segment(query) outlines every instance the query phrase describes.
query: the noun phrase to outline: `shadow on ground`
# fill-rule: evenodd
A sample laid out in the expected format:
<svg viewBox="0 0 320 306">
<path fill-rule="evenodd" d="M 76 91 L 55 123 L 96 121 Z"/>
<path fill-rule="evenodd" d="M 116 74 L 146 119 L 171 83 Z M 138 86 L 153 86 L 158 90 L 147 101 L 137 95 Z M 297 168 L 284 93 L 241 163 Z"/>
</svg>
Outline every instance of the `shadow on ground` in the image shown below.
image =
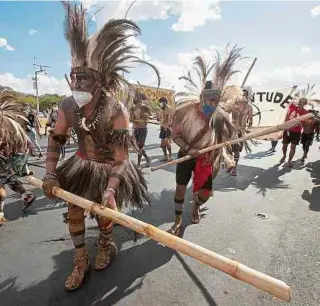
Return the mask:
<svg viewBox="0 0 320 306">
<path fill-rule="evenodd" d="M 173 256 L 176 256 L 182 267 L 193 281 L 209 304 L 215 306 L 216 304 L 213 298 L 195 274 L 189 267 L 181 256 L 174 251 L 154 241 L 143 238 L 131 247 L 121 250 L 116 258 L 115 262 L 105 271 L 99 272 L 92 272 L 89 282 L 79 291 L 72 293 L 68 293 L 64 291 L 64 282 L 70 271 L 72 262 L 73 250 L 66 250 L 52 257 L 54 272 L 46 279 L 37 283 L 32 284 L 25 288 L 19 287 L 19 279 L 17 275 L 13 275 L 8 279 L 4 280 L 0 278 L 0 300 L 7 305 L 28 305 L 39 306 L 47 305 L 51 306 L 78 305 L 113 305 L 143 286 L 144 280 L 148 273 L 161 267 L 169 262 Z M 146 209 L 141 213 L 136 211 L 133 215 L 140 220 L 144 220 L 158 227 L 163 224 L 172 222 L 174 217 L 173 194 L 173 190 L 164 190 L 159 197 L 152 197 L 152 207 Z M 97 237 L 89 237 L 86 241 L 89 249 L 91 261 L 92 263 L 94 259 L 95 251 L 94 245 Z M 120 249 L 125 241 L 129 240 L 122 235 L 117 235 L 117 231 L 129 231 L 121 227 L 117 227 L 115 238 L 116 242 Z M 183 222 L 185 227 L 189 225 L 190 205 L 186 205 L 186 209 Z"/>
<path fill-rule="evenodd" d="M 275 153 L 270 151 L 270 150 L 266 151 L 263 151 L 255 153 L 251 153 L 244 156 L 243 158 L 246 159 L 259 159 L 270 156 L 274 155 Z"/>
<path fill-rule="evenodd" d="M 320 210 L 320 186 L 319 186 L 317 187 L 312 188 L 311 192 L 308 190 L 304 190 L 302 195 L 302 199 L 310 203 L 309 208 L 310 210 L 319 212 Z M 306 166 L 306 171 L 310 173 L 311 178 L 313 179 L 312 181 L 315 185 L 319 185 L 320 183 L 320 160 L 317 160 L 319 161 L 308 163 Z"/>
<path fill-rule="evenodd" d="M 237 170 L 239 176 L 233 177 L 227 173 L 226 173 L 224 169 L 221 169 L 219 174 L 214 181 L 214 189 L 217 191 L 229 192 L 232 191 L 240 190 L 244 191 L 251 185 L 255 187 L 258 191 L 257 192 L 263 194 L 261 195 L 266 196 L 267 191 L 273 189 L 281 189 L 288 188 L 288 185 L 283 183 L 283 181 L 279 178 L 293 169 L 285 166 L 281 168 L 280 164 L 277 164 L 272 167 L 267 169 L 243 165 L 238 165 Z"/>
</svg>

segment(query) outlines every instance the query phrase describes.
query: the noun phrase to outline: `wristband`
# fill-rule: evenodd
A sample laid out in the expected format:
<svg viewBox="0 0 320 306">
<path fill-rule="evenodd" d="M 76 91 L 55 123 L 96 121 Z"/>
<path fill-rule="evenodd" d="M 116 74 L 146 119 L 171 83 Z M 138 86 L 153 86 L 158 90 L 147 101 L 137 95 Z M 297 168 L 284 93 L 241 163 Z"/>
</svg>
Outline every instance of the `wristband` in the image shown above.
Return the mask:
<svg viewBox="0 0 320 306">
<path fill-rule="evenodd" d="M 50 179 L 57 180 L 57 174 L 55 173 L 46 173 L 44 177 L 44 180 L 49 180 Z"/>
<path fill-rule="evenodd" d="M 112 189 L 114 188 L 108 187 L 105 192 L 109 192 L 113 193 L 114 196 L 116 194 L 116 190 Z"/>
</svg>

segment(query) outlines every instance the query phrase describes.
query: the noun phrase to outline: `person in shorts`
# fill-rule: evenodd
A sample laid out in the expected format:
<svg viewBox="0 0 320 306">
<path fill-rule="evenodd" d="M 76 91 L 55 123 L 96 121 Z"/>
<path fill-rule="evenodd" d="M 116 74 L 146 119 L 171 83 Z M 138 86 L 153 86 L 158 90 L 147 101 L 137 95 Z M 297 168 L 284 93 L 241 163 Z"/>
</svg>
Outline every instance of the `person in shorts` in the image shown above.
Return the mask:
<svg viewBox="0 0 320 306">
<path fill-rule="evenodd" d="M 148 129 L 147 127 L 149 116 L 151 116 L 151 111 L 147 104 L 142 102 L 147 100 L 145 95 L 137 92 L 134 97 L 133 102 L 134 106 L 130 109 L 130 120 L 133 125 L 133 133 L 138 146 L 141 152 L 138 155 L 138 166 L 141 167 L 141 160 L 143 155 L 146 159 L 146 163 L 145 167 L 149 167 L 151 160 L 147 155 L 144 149 L 146 138 L 148 133 Z"/>
<path fill-rule="evenodd" d="M 280 163 L 285 162 L 287 154 L 287 150 L 290 143 L 290 150 L 288 162 L 287 166 L 292 167 L 292 160 L 295 154 L 296 150 L 296 146 L 300 143 L 302 127 L 302 124 L 294 127 L 288 130 L 283 130 L 283 145 L 282 149 L 283 153 L 283 157 L 281 158 Z M 308 113 L 308 111 L 304 108 L 307 103 L 307 98 L 300 98 L 297 104 L 293 101 L 288 107 L 287 117 L 285 121 L 288 121 Z"/>
<path fill-rule="evenodd" d="M 310 118 L 303 122 L 303 129 L 301 137 L 301 142 L 303 149 L 304 154 L 303 155 L 301 161 L 303 164 L 307 156 L 310 146 L 312 145 L 316 129 L 317 125 L 317 121 L 313 118 Z M 314 113 L 314 111 L 313 110 L 309 108 L 308 111 L 310 113 Z"/>
<path fill-rule="evenodd" d="M 160 132 L 159 137 L 161 139 L 161 143 L 160 145 L 162 149 L 164 154 L 164 159 L 161 161 L 171 161 L 172 159 L 171 140 L 172 118 L 173 114 L 173 110 L 168 104 L 168 100 L 164 97 L 163 97 L 159 99 L 159 101 L 161 109 L 159 113 L 160 128 Z"/>
</svg>

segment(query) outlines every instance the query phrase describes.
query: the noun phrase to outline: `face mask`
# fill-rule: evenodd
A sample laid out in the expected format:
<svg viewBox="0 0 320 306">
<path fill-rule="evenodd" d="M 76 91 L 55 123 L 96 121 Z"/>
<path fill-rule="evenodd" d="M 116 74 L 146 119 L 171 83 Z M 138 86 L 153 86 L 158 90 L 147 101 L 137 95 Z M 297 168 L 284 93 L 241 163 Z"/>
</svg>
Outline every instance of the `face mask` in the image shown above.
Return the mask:
<svg viewBox="0 0 320 306">
<path fill-rule="evenodd" d="M 72 91 L 72 94 L 75 101 L 80 108 L 86 105 L 91 101 L 93 97 L 91 93 L 82 91 Z"/>
<path fill-rule="evenodd" d="M 207 116 L 211 116 L 210 115 L 215 112 L 216 108 L 216 106 L 209 105 L 205 104 L 202 105 L 202 109 L 203 113 Z"/>
<path fill-rule="evenodd" d="M 166 105 L 166 103 L 162 102 L 161 101 L 160 106 L 163 110 L 164 109 Z"/>
</svg>

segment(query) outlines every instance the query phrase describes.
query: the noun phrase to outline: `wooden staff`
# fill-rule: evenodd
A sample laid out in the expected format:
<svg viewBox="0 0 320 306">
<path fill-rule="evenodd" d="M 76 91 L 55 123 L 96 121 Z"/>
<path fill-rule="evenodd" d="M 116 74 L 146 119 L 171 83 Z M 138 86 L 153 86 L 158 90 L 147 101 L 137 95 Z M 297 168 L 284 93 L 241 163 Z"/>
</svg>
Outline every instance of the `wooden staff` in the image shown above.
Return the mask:
<svg viewBox="0 0 320 306">
<path fill-rule="evenodd" d="M 311 113 L 295 118 L 282 124 L 251 133 L 246 135 L 246 136 L 214 145 L 199 151 L 199 155 L 224 147 L 243 142 L 247 140 L 274 133 L 283 130 L 289 129 L 297 125 L 302 121 L 313 117 L 315 116 Z M 167 166 L 177 164 L 188 160 L 194 157 L 187 155 L 183 157 L 151 168 L 151 172 Z"/>
<path fill-rule="evenodd" d="M 284 123 L 288 113 L 288 109 L 284 109 L 283 113 L 281 114 L 280 119 L 279 121 L 283 123 Z M 288 95 L 288 96 L 292 96 L 293 94 L 296 90 L 298 86 L 296 85 L 294 85 L 291 89 L 291 90 Z M 277 136 L 277 139 L 276 140 L 280 139 L 282 136 L 281 132 L 279 132 Z"/>
<path fill-rule="evenodd" d="M 175 236 L 157 228 L 154 226 L 136 219 L 114 210 L 107 208 L 101 209 L 99 204 L 75 195 L 60 188 L 54 187 L 52 192 L 55 196 L 80 207 L 95 214 L 111 219 L 115 222 L 153 239 L 158 242 L 184 254 L 190 256 L 199 261 L 230 275 L 235 278 L 243 281 L 256 287 L 274 296 L 287 302 L 291 301 L 291 290 L 289 286 L 282 281 L 250 268 L 240 263 L 220 255 L 186 240 Z M 43 182 L 29 175 L 28 183 L 41 189 Z"/>
<path fill-rule="evenodd" d="M 254 58 L 254 59 L 244 79 L 242 83 L 241 88 L 243 88 L 246 82 L 248 77 L 252 70 L 257 60 L 257 58 Z"/>
<path fill-rule="evenodd" d="M 159 125 L 159 122 L 150 120 L 145 121 L 143 120 L 133 120 L 132 123 L 134 122 L 137 123 L 148 123 L 152 124 Z"/>
</svg>

